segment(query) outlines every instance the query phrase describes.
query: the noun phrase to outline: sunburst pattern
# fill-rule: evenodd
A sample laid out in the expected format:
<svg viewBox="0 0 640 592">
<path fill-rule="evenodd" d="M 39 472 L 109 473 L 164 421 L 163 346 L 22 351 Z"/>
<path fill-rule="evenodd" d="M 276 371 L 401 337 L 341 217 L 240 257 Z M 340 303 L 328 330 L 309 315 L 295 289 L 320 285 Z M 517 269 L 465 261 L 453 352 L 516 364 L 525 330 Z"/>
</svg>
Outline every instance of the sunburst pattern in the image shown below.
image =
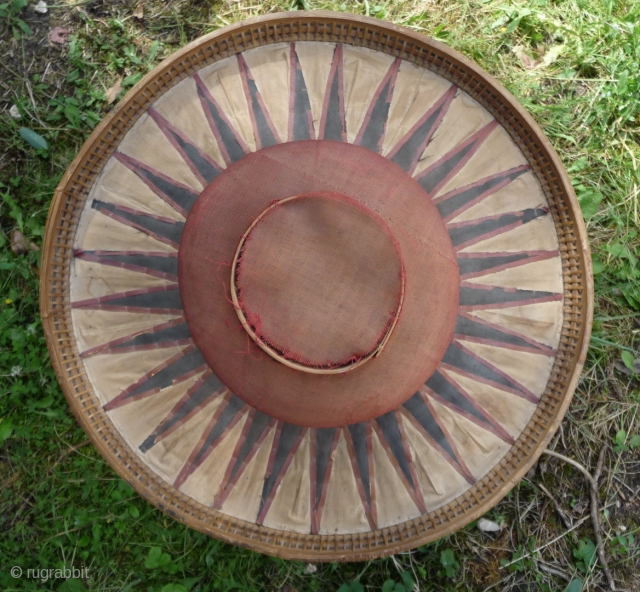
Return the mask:
<svg viewBox="0 0 640 592">
<path fill-rule="evenodd" d="M 93 188 L 76 235 L 71 286 L 74 325 L 87 373 L 116 427 L 152 470 L 197 501 L 238 518 L 284 530 L 325 534 L 364 532 L 408 520 L 449 502 L 485 475 L 509 449 L 533 413 L 549 377 L 562 325 L 562 273 L 555 231 L 543 193 L 526 160 L 502 127 L 475 100 L 434 74 L 381 53 L 334 44 L 308 42 L 258 48 L 221 61 L 182 81 L 153 105 L 126 136 Z M 279 143 L 301 140 L 331 140 L 353 143 L 385 156 L 414 178 L 437 207 L 455 250 L 461 277 L 459 311 L 452 341 L 436 370 L 420 389 L 398 408 L 366 422 L 320 429 L 294 425 L 256 410 L 228 390 L 208 366 L 191 337 L 179 293 L 177 255 L 186 217 L 205 186 L 244 155 Z"/>
</svg>

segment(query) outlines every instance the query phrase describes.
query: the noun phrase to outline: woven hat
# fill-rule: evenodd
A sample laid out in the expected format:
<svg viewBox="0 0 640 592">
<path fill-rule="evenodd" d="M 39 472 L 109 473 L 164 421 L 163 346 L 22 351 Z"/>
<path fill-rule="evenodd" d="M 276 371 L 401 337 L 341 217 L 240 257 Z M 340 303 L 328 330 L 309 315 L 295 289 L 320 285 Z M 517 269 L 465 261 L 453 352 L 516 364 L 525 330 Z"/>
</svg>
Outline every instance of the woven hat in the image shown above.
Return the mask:
<svg viewBox="0 0 640 592">
<path fill-rule="evenodd" d="M 582 367 L 589 336 L 593 299 L 586 232 L 569 180 L 548 140 L 514 98 L 476 65 L 438 42 L 374 19 L 322 12 L 300 12 L 263 17 L 222 29 L 185 47 L 146 76 L 96 129 L 59 185 L 50 213 L 43 255 L 42 315 L 54 366 L 72 409 L 102 455 L 144 498 L 196 529 L 229 542 L 273 555 L 310 560 L 366 559 L 418 546 L 460 528 L 495 505 L 535 462 L 564 416 Z"/>
</svg>

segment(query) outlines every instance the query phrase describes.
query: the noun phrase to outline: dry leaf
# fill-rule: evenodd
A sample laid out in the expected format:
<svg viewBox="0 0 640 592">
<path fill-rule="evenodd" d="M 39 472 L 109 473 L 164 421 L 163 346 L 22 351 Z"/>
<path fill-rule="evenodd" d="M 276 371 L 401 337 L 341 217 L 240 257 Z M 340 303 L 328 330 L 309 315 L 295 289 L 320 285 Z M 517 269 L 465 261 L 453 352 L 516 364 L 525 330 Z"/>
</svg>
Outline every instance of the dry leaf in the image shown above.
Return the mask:
<svg viewBox="0 0 640 592">
<path fill-rule="evenodd" d="M 58 44 L 64 44 L 68 41 L 69 31 L 60 27 L 54 27 L 49 33 L 49 38 L 51 42 Z"/>
<path fill-rule="evenodd" d="M 535 69 L 540 62 L 540 61 L 535 59 L 525 52 L 524 46 L 515 46 L 512 50 L 515 55 L 519 58 L 523 65 L 527 69 Z"/>
<path fill-rule="evenodd" d="M 483 532 L 499 532 L 502 528 L 500 525 L 492 521 L 482 518 L 477 523 L 477 528 Z"/>
<path fill-rule="evenodd" d="M 565 49 L 565 45 L 556 45 L 549 48 L 542 47 L 538 47 L 533 56 L 525 50 L 524 46 L 519 45 L 512 49 L 513 53 L 519 58 L 525 68 L 531 70 L 541 70 L 547 67 L 557 59 Z"/>
<path fill-rule="evenodd" d="M 143 2 L 144 1 L 140 0 L 137 5 L 133 13 L 133 16 L 138 19 L 143 19 L 144 14 L 143 13 Z"/>
<path fill-rule="evenodd" d="M 116 82 L 112 87 L 107 90 L 106 95 L 107 103 L 112 104 L 117 98 L 119 94 L 122 90 L 122 85 L 123 77 L 119 77 Z"/>
<path fill-rule="evenodd" d="M 11 234 L 11 249 L 16 255 L 27 252 L 29 250 L 34 251 L 38 251 L 39 247 L 35 244 L 33 242 L 29 242 L 19 230 L 15 229 Z"/>
</svg>

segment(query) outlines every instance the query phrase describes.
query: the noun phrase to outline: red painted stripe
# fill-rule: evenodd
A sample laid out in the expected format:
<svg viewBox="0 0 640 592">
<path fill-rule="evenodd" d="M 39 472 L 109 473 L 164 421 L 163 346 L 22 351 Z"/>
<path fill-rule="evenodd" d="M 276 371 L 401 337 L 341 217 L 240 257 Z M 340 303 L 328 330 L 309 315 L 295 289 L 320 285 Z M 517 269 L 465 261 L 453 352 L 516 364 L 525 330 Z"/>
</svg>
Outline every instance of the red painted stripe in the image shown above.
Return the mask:
<svg viewBox="0 0 640 592">
<path fill-rule="evenodd" d="M 154 168 L 141 162 L 134 158 L 117 151 L 112 154 L 116 159 L 132 171 L 157 195 L 177 211 L 185 217 L 188 215 L 188 211 L 183 208 L 169 196 L 152 183 L 152 182 L 139 172 L 139 170 L 145 170 L 155 176 L 176 187 L 184 190 L 194 195 L 199 194 L 197 190 L 166 175 Z M 172 219 L 164 218 L 165 221 L 176 222 Z M 156 219 L 164 219 L 160 217 Z"/>
<path fill-rule="evenodd" d="M 540 261 L 560 256 L 558 251 L 533 250 L 535 251 L 494 252 L 472 253 L 465 253 L 461 252 L 456 255 L 458 259 L 462 258 L 466 259 L 475 258 L 488 258 L 515 255 L 527 255 L 527 258 L 516 261 L 484 270 L 461 275 L 461 279 L 465 280 L 498 272 L 503 270 L 517 267 L 526 264 Z"/>
<path fill-rule="evenodd" d="M 211 453 L 225 437 L 228 433 L 237 423 L 245 413 L 246 406 L 238 412 L 216 441 L 214 441 L 200 457 L 196 463 L 194 460 L 201 451 L 208 437 L 230 400 L 232 393 L 228 390 L 227 393 L 211 418 L 208 424 L 177 477 L 174 482 L 174 487 L 180 488 L 188 478 L 209 457 Z"/>
<path fill-rule="evenodd" d="M 517 172 L 529 170 L 531 165 L 523 165 L 485 177 L 476 182 L 451 191 L 433 200 L 436 204 L 447 200 L 459 194 L 479 186 L 492 180 L 502 177 L 507 177 Z M 490 188 L 449 215 L 442 219 L 447 222 L 455 218 L 475 205 L 488 197 L 496 193 L 513 182 L 519 177 L 515 179 L 510 179 L 506 178 L 500 183 Z"/>
<path fill-rule="evenodd" d="M 398 408 L 395 412 L 396 418 L 400 433 L 405 456 L 407 460 L 412 478 L 415 485 L 415 493 L 417 506 L 423 514 L 427 512 L 426 504 L 424 498 L 421 485 L 418 477 L 410 450 L 409 443 L 403 421 L 403 417 Z"/>
<path fill-rule="evenodd" d="M 358 145 L 362 139 L 368 125 L 377 102 L 381 95 L 387 83 L 391 82 L 387 95 L 384 102 L 390 103 L 392 99 L 399 68 L 402 62 L 400 58 L 396 58 L 383 78 L 373 96 L 360 129 L 353 143 Z M 385 121 L 384 127 L 384 131 L 380 139 L 377 152 L 381 152 L 382 145 L 384 141 L 386 130 L 387 121 Z"/>
<path fill-rule="evenodd" d="M 318 534 L 321 523 L 332 469 L 334 460 L 334 456 L 340 437 L 340 430 L 336 429 L 331 446 L 322 487 L 320 500 L 317 505 L 315 500 L 317 479 L 316 468 L 316 441 L 315 439 L 316 429 L 313 429 L 311 436 L 312 440 L 311 465 L 312 470 L 311 477 L 311 530 L 312 534 Z"/>
<path fill-rule="evenodd" d="M 252 100 L 248 86 L 248 80 L 252 80 L 256 87 L 256 98 L 276 142 L 280 143 L 282 142 L 276 129 L 268 110 L 267 109 L 254 77 L 243 56 L 239 52 L 237 59 L 246 99 L 252 123 L 256 145 L 256 150 L 260 150 L 262 147 L 252 106 Z"/>
<path fill-rule="evenodd" d="M 515 222 L 501 227 L 490 232 L 478 236 L 454 247 L 457 252 L 477 243 L 507 232 L 524 224 L 521 218 Z M 448 229 L 453 229 L 476 225 L 482 222 L 490 220 L 495 220 L 508 215 L 523 216 L 524 211 L 515 211 L 513 212 L 507 212 L 490 216 L 486 216 L 473 220 L 456 223 L 450 223 L 446 224 Z M 534 209 L 541 209 L 548 212 L 548 208 L 542 205 Z"/>
<path fill-rule="evenodd" d="M 515 441 L 489 413 L 467 393 L 465 389 L 458 383 L 445 371 L 440 371 L 443 378 L 458 390 L 461 395 L 491 424 L 489 425 L 481 421 L 472 415 L 439 395 L 429 387 L 425 386 L 425 390 L 429 393 L 429 396 L 433 398 L 456 413 L 466 418 L 480 427 L 492 433 L 497 437 L 510 444 L 514 444 Z"/>
<path fill-rule="evenodd" d="M 309 428 L 302 428 L 296 439 L 278 476 L 269 495 L 265 501 L 261 511 L 258 516 L 256 522 L 258 524 L 262 524 L 271 506 L 277 492 L 278 488 L 288 469 L 304 437 Z M 274 445 L 272 449 L 266 474 L 265 479 L 270 475 L 273 465 L 277 448 L 277 443 L 274 438 Z M 278 438 L 279 441 L 279 433 Z"/>
<path fill-rule="evenodd" d="M 334 55 L 326 87 L 320 124 L 318 139 L 324 139 L 327 116 L 332 83 L 336 74 L 338 77 L 338 82 L 339 108 L 343 131 L 342 136 L 342 141 L 347 141 L 346 126 L 346 119 L 344 99 L 343 70 L 343 57 L 342 44 L 337 43 L 335 48 Z"/>
<path fill-rule="evenodd" d="M 100 297 L 77 301 L 71 303 L 72 308 L 86 308 L 108 310 L 124 310 L 132 309 L 132 311 L 143 313 L 152 311 L 156 314 L 161 314 L 165 313 L 170 314 L 174 313 L 182 316 L 183 310 L 179 309 L 158 308 L 154 309 L 126 306 L 111 305 L 105 304 L 111 301 L 117 299 L 150 293 L 161 292 L 178 289 L 178 284 L 169 284 L 171 285 L 137 289 L 113 294 Z"/>
<path fill-rule="evenodd" d="M 108 259 L 108 255 L 102 256 L 98 256 L 86 253 L 80 251 L 75 253 L 74 256 L 79 259 L 99 264 L 118 268 L 145 274 L 151 276 L 176 282 L 178 281 L 177 275 L 166 273 L 146 267 Z M 109 252 L 115 256 L 116 252 Z M 148 253 L 136 253 L 141 254 L 148 255 Z"/>
<path fill-rule="evenodd" d="M 352 469 L 356 484 L 367 520 L 372 530 L 377 530 L 376 513 L 373 508 L 374 504 L 373 489 L 373 475 L 371 472 L 372 461 L 371 446 L 371 427 L 370 422 L 367 425 L 368 434 L 367 435 L 367 445 L 370 473 L 369 475 L 371 506 L 368 502 L 364 487 L 357 464 L 353 442 L 349 431 L 346 427 L 342 430 L 346 441 Z"/>
<path fill-rule="evenodd" d="M 246 438 L 251 425 L 252 420 L 255 413 L 255 409 L 250 409 L 248 416 L 238 441 L 235 447 L 230 461 L 227 466 L 221 485 L 220 489 L 214 500 L 213 508 L 219 510 L 222 506 L 235 485 L 244 472 L 246 468 L 257 452 L 273 427 L 277 421 L 272 418 L 256 441 L 246 457 L 241 464 L 233 478 L 230 481 L 230 476 L 242 446 Z"/>
<path fill-rule="evenodd" d="M 220 117 L 228 126 L 240 146 L 246 153 L 251 152 L 245 142 L 238 134 L 235 128 L 231 122 L 212 95 L 207 87 L 200 77 L 198 73 L 194 73 L 193 78 L 197 86 L 207 99 L 214 107 L 217 111 Z M 209 124 L 216 141 L 227 166 L 231 164 L 231 160 L 227 151 L 223 140 L 215 122 L 212 118 L 206 103 L 201 98 L 201 102 L 204 114 Z"/>
<path fill-rule="evenodd" d="M 458 367 L 449 365 L 441 362 L 440 366 L 455 373 L 458 373 L 471 379 L 492 386 L 496 388 L 523 398 L 529 401 L 537 404 L 540 400 L 531 391 L 522 385 L 516 380 L 480 356 L 474 353 L 466 347 L 460 341 L 456 340 L 453 343 L 468 355 L 481 363 L 505 379 L 515 384 L 517 388 L 512 388 L 471 373 L 466 372 Z"/>
<path fill-rule="evenodd" d="M 414 503 L 423 514 L 427 511 L 421 493 L 418 495 L 416 490 L 411 486 L 398 463 L 382 431 L 377 422 L 372 422 L 373 430 L 375 430 L 377 437 L 397 475 Z M 403 440 L 403 449 L 406 460 L 410 468 L 410 473 L 415 484 L 417 482 L 414 475 L 415 471 L 412 471 L 412 464 L 410 455 L 408 455 L 408 449 L 406 444 Z M 401 430 L 401 438 L 404 433 Z"/>
<path fill-rule="evenodd" d="M 188 346 L 161 364 L 145 374 L 137 381 L 126 389 L 119 395 L 104 405 L 104 410 L 109 411 L 128 404 L 132 402 L 144 399 L 160 391 L 160 388 L 150 389 L 132 397 L 127 398 L 128 395 L 156 374 L 186 355 L 196 347 L 194 346 Z M 180 376 L 174 380 L 173 384 L 177 384 L 186 380 L 192 376 L 207 369 L 206 365 L 201 366 Z"/>
<path fill-rule="evenodd" d="M 116 346 L 131 340 L 140 335 L 149 333 L 151 334 L 162 330 L 186 322 L 183 315 L 178 318 L 169 321 L 156 326 L 150 329 L 141 329 L 124 337 L 116 339 L 81 352 L 81 357 L 84 358 L 100 353 L 127 353 L 131 351 L 142 351 L 150 349 L 165 348 L 172 347 L 175 345 L 182 345 L 193 344 L 191 339 L 174 342 L 165 342 L 162 344 L 151 344 L 147 346 L 137 346 L 115 349 Z"/>
<path fill-rule="evenodd" d="M 214 168 L 219 171 L 222 170 L 218 163 L 196 145 L 193 141 L 156 111 L 151 107 L 146 111 L 149 115 L 156 123 L 171 144 L 181 155 L 185 163 L 202 184 L 205 188 L 208 183 L 177 141 L 172 134 L 179 136 L 185 142 L 194 147 L 198 152 L 201 158 L 206 161 Z"/>
<path fill-rule="evenodd" d="M 407 172 L 412 175 L 422 154 L 423 154 L 434 133 L 438 128 L 446 115 L 451 104 L 457 92 L 458 88 L 452 85 L 433 105 L 403 137 L 396 145 L 385 157 L 391 159 L 402 147 L 433 114 L 437 110 L 442 108 L 441 112 L 423 141 L 420 148 L 417 150 L 411 165 Z"/>
<path fill-rule="evenodd" d="M 418 180 L 427 175 L 432 171 L 437 168 L 456 155 L 461 151 L 471 145 L 473 146 L 461 161 L 431 190 L 430 195 L 435 196 L 439 191 L 443 187 L 460 171 L 477 151 L 495 128 L 500 124 L 494 120 L 461 143 L 452 150 L 426 169 L 422 171 L 414 178 Z"/>
</svg>

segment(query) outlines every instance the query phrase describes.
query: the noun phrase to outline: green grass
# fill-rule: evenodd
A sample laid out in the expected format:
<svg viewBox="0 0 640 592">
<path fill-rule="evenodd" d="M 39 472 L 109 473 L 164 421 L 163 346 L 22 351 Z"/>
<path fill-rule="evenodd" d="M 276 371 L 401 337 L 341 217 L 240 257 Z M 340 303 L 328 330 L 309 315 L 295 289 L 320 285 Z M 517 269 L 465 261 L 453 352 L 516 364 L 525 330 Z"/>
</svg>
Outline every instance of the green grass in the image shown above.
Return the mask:
<svg viewBox="0 0 640 592">
<path fill-rule="evenodd" d="M 552 504 L 537 485 L 543 484 L 575 523 L 588 516 L 588 488 L 579 472 L 548 457 L 487 516 L 506 525 L 503 532 L 490 536 L 471 526 L 444 540 L 406 554 L 369 563 L 307 566 L 241 550 L 193 532 L 150 506 L 118 478 L 89 444 L 69 411 L 50 366 L 38 313 L 38 270 L 40 253 L 28 245 L 41 245 L 48 207 L 56 184 L 94 126 L 112 107 L 106 93 L 121 79 L 125 91 L 161 59 L 206 32 L 250 16 L 294 8 L 333 9 L 384 18 L 432 36 L 464 53 L 501 81 L 536 118 L 566 164 L 587 220 L 594 260 L 596 296 L 595 324 L 586 368 L 571 408 L 552 446 L 592 471 L 604 442 L 617 449 L 608 455 L 600 490 L 605 551 L 619 588 L 636 589 L 639 570 L 640 486 L 638 446 L 640 394 L 638 377 L 621 372 L 640 351 L 640 218 L 638 193 L 640 189 L 640 5 L 634 0 L 535 0 L 510 3 L 498 0 L 318 2 L 312 0 L 252 2 L 146 1 L 142 21 L 132 16 L 136 1 L 51 0 L 48 14 L 39 14 L 20 0 L 0 4 L 0 384 L 0 588 L 4 590 L 134 590 L 174 592 L 216 590 L 286 590 L 309 591 L 410 590 L 413 582 L 422 590 L 564 590 L 572 578 L 584 580 L 584 590 L 602 590 L 606 580 L 593 556 L 593 532 L 588 518 L 569 535 Z M 88 566 L 90 577 L 76 580 L 11 578 L 12 565 L 26 570 Z M 31 128 L 48 142 L 48 149 L 35 150 L 19 135 L 19 127 Z M 47 34 L 55 25 L 71 31 L 69 44 L 50 45 Z M 16 229 L 24 236 L 24 251 L 16 246 Z M 8 115 L 15 104 L 22 118 Z"/>
</svg>

